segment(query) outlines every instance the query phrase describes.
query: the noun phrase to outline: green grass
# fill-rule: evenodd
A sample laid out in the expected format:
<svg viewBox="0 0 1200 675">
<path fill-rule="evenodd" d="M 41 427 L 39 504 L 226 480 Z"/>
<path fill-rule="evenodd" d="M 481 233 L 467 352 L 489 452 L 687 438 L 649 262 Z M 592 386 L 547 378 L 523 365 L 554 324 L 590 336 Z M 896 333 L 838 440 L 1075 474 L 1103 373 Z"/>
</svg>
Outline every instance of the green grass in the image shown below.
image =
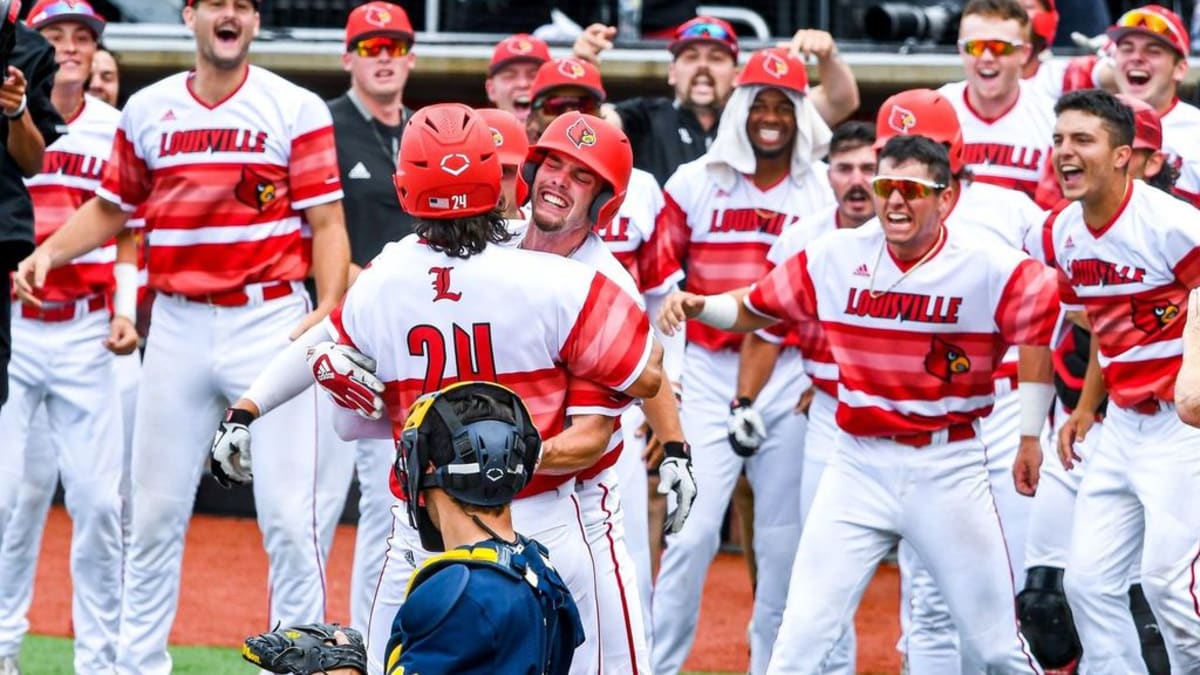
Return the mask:
<svg viewBox="0 0 1200 675">
<path fill-rule="evenodd" d="M 177 675 L 219 675 L 255 672 L 251 665 L 242 660 L 238 651 L 232 648 L 218 647 L 195 647 L 173 646 L 169 649 L 174 663 L 173 673 Z M 20 663 L 23 675 L 67 675 L 72 673 L 72 641 L 67 638 L 50 637 L 30 635 L 26 639 L 23 646 Z M 683 675 L 738 675 L 733 673 L 721 674 L 687 673 Z"/>
</svg>

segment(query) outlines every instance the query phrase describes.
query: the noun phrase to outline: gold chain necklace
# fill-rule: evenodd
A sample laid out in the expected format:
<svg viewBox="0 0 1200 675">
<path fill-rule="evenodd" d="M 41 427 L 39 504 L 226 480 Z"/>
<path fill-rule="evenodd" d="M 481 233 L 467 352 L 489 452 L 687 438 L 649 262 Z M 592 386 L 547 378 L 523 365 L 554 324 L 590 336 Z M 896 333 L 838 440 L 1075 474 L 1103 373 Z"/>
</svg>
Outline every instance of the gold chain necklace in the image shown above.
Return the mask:
<svg viewBox="0 0 1200 675">
<path fill-rule="evenodd" d="M 912 266 L 902 274 L 892 284 L 882 291 L 876 292 L 874 288 L 876 273 L 881 263 L 883 251 L 887 244 L 886 235 L 882 242 L 869 279 L 869 297 L 875 299 L 889 293 L 902 281 L 929 260 L 941 245 L 945 236 L 945 228 L 943 224 L 939 228 L 938 237 L 933 246 Z"/>
</svg>

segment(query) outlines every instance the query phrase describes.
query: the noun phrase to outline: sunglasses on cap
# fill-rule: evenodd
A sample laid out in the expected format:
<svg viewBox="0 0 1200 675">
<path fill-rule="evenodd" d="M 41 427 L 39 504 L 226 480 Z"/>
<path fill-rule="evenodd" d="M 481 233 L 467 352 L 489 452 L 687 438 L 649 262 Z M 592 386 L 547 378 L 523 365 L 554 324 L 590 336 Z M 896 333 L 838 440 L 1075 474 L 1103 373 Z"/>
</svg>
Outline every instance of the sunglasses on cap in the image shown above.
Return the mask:
<svg viewBox="0 0 1200 675">
<path fill-rule="evenodd" d="M 600 107 L 595 98 L 587 96 L 551 96 L 534 102 L 534 108 L 539 109 L 551 116 L 558 116 L 568 112 L 577 111 L 586 114 L 595 115 Z"/>
<path fill-rule="evenodd" d="M 976 58 L 981 57 L 985 51 L 997 57 L 1011 55 L 1025 44 L 1022 42 L 1013 42 L 997 39 L 976 39 L 958 41 L 958 47 L 963 53 Z"/>
<path fill-rule="evenodd" d="M 730 41 L 734 39 L 727 29 L 716 23 L 695 23 L 684 28 L 678 31 L 675 36 L 675 40 L 694 39 L 702 39 L 706 38 L 724 41 Z"/>
<path fill-rule="evenodd" d="M 1167 18 L 1155 12 L 1141 8 L 1128 11 L 1119 18 L 1116 25 L 1120 28 L 1131 28 L 1149 31 L 1166 39 L 1172 44 L 1179 43 L 1179 36 L 1175 33 L 1175 28 Z"/>
<path fill-rule="evenodd" d="M 357 41 L 349 51 L 355 52 L 358 56 L 374 58 L 386 51 L 391 57 L 401 57 L 407 55 L 411 47 L 410 42 L 389 37 L 374 37 Z"/>
<path fill-rule="evenodd" d="M 880 176 L 872 179 L 872 187 L 875 194 L 880 197 L 885 198 L 889 197 L 893 192 L 898 191 L 903 199 L 907 201 L 925 198 L 945 189 L 945 185 L 922 179 Z"/>
</svg>

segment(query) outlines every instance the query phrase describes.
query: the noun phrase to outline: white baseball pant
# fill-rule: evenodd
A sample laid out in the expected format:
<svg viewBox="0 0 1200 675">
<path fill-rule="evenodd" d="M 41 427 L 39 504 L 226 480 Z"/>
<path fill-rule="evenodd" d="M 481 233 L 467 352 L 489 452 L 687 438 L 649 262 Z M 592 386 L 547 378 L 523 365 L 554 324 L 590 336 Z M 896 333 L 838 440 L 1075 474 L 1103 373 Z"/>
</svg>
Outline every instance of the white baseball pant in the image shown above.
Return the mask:
<svg viewBox="0 0 1200 675">
<path fill-rule="evenodd" d="M 609 467 L 593 478 L 577 482 L 576 495 L 595 572 L 596 600 L 599 628 L 601 673 L 614 675 L 650 675 L 649 653 L 645 638 L 642 603 L 634 565 L 625 544 L 623 497 L 615 470 Z"/>
<path fill-rule="evenodd" d="M 751 663 L 750 672 L 756 675 L 765 671 L 782 615 L 792 561 L 801 532 L 800 505 L 796 493 L 802 479 L 804 434 L 807 419 L 793 411 L 800 395 L 809 385 L 797 351 L 785 350 L 780 357 L 773 374 L 753 406 L 764 418 L 768 437 L 755 455 L 746 459 L 735 454 L 727 439 L 728 406 L 734 397 L 739 355 L 732 351 L 714 352 L 689 344 L 686 355 L 688 368 L 684 376 L 681 415 L 684 432 L 690 443 L 698 497 L 681 532 L 669 536 L 652 596 L 652 663 L 655 674 L 679 673 L 692 647 L 699 618 L 701 597 L 707 573 L 719 546 L 719 532 L 736 480 L 744 467 L 755 497 L 754 546 L 758 571 L 750 633 Z"/>
<path fill-rule="evenodd" d="M 226 405 L 246 391 L 264 364 L 287 345 L 287 336 L 308 312 L 307 297 L 298 283 L 293 295 L 262 302 L 258 286 L 246 289 L 255 300 L 242 307 L 217 307 L 159 294 L 153 308 L 153 330 L 147 344 L 135 426 L 132 465 L 132 535 L 127 557 L 117 673 L 132 675 L 164 675 L 172 670 L 166 646 L 177 608 L 184 537 L 191 515 L 196 486 L 207 463 L 214 431 Z M 323 619 L 325 589 L 315 502 L 317 392 L 311 388 L 258 419 L 253 426 L 253 485 L 258 521 L 268 556 L 270 597 L 269 625 L 307 623 Z M 234 560 L 227 573 L 239 573 Z"/>
<path fill-rule="evenodd" d="M 653 571 L 651 562 L 650 543 L 649 504 L 647 468 L 642 458 L 646 445 L 645 438 L 635 436 L 645 418 L 640 406 L 632 406 L 621 415 L 624 449 L 615 467 L 621 489 L 622 510 L 625 514 L 624 525 L 626 548 L 634 566 L 634 574 L 642 607 L 642 621 L 647 649 L 651 643 L 651 620 L 650 601 L 652 597 Z M 659 537 L 663 536 L 660 529 L 652 536 Z"/>
<path fill-rule="evenodd" d="M 1200 525 L 1200 432 L 1180 422 L 1173 405 L 1162 403 L 1158 412 L 1147 416 L 1109 403 L 1098 446 L 1089 458 L 1076 500 L 1075 519 L 1064 585 L 1090 671 L 1095 674 L 1145 672 L 1134 624 L 1129 611 L 1128 587 L 1131 571 L 1141 553 L 1141 585 L 1161 628 L 1173 672 L 1186 673 L 1200 672 Z"/>
<path fill-rule="evenodd" d="M 990 486 L 982 442 L 976 439 L 947 443 L 945 431 L 936 433 L 933 444 L 918 449 L 886 439 L 862 438 L 839 433 L 839 446 L 818 487 L 793 566 L 786 610 L 768 673 L 821 673 L 824 662 L 853 615 L 879 562 L 899 539 L 907 539 L 926 563 L 949 606 L 969 657 L 986 665 L 991 673 L 1040 673 L 1017 630 L 1012 574 Z"/>
<path fill-rule="evenodd" d="M 973 663 L 961 652 L 959 636 L 948 607 L 927 568 L 908 542 L 901 541 L 900 548 L 902 636 L 897 648 L 907 656 L 907 662 L 912 672 L 933 675 L 985 672 L 982 664 Z M 1026 535 L 1033 500 L 1016 493 L 1012 470 L 1020 443 L 1020 403 L 1018 394 L 1009 379 L 995 380 L 995 403 L 991 414 L 980 420 L 981 438 L 985 449 L 989 481 L 1002 527 L 1009 559 L 1016 574 L 1023 575 Z M 1018 588 L 1023 584 L 1023 576 L 1015 580 Z"/>
<path fill-rule="evenodd" d="M 837 403 L 836 398 L 818 389 L 815 393 L 809 408 L 804 447 L 804 456 L 800 500 L 802 522 L 807 520 L 821 477 L 836 452 L 838 431 L 835 418 Z M 841 636 L 823 663 L 821 672 L 825 675 L 856 675 L 856 631 L 853 618 L 844 625 Z"/>
<path fill-rule="evenodd" d="M 52 445 L 65 490 L 66 506 L 73 523 L 71 551 L 72 619 L 76 631 L 75 668 L 77 672 L 110 672 L 116 659 L 121 591 L 122 547 L 120 484 L 123 467 L 121 415 L 112 358 L 101 342 L 108 336 L 108 312 L 101 311 L 86 312 L 87 300 L 76 302 L 76 318 L 58 323 L 21 318 L 19 307 L 14 306 L 12 328 L 14 350 L 9 368 L 10 399 L 0 410 L 0 438 L 5 439 L 0 461 L 23 477 L 30 424 L 43 401 L 55 440 Z M 45 519 L 41 513 L 31 513 L 38 521 L 17 526 L 21 529 L 37 529 Z M 21 499 L 17 490 L 11 501 Z M 17 536 L 28 540 L 29 532 Z"/>
<path fill-rule="evenodd" d="M 570 671 L 570 675 L 594 675 L 599 672 L 599 644 L 594 574 L 575 497 L 575 484 L 573 479 L 553 490 L 514 501 L 512 509 L 514 528 L 518 533 L 536 540 L 549 550 L 551 562 L 571 592 L 579 611 L 587 639 L 576 650 Z M 389 538 L 387 556 L 373 602 L 367 636 L 368 675 L 382 675 L 387 656 L 384 652 L 392 631 L 393 620 L 403 603 L 411 574 L 433 555 L 421 548 L 419 533 L 409 524 L 404 504 L 394 500 L 392 509 L 393 521 L 392 534 Z"/>
<path fill-rule="evenodd" d="M 323 560 L 328 560 L 336 530 L 344 511 L 350 485 L 353 477 L 356 446 L 356 442 L 342 440 L 337 434 L 333 425 L 333 409 L 335 405 L 329 397 L 321 392 L 317 392 L 317 444 L 316 451 L 317 481 L 315 491 L 318 528 Z"/>
<path fill-rule="evenodd" d="M 133 431 L 135 422 L 137 394 L 141 378 L 141 355 L 137 350 L 132 353 L 114 357 L 114 365 L 120 398 L 123 423 L 123 467 L 120 491 L 122 503 L 122 524 L 123 546 L 127 548 L 132 529 L 131 486 L 131 467 Z"/>
<path fill-rule="evenodd" d="M 351 625 L 366 633 L 370 622 L 372 604 L 387 556 L 388 538 L 392 531 L 393 518 L 391 509 L 395 499 L 390 490 L 389 477 L 394 462 L 395 450 L 394 442 L 386 439 L 363 439 L 355 442 L 355 463 L 360 486 L 359 517 L 356 529 L 354 556 L 352 566 L 350 597 Z"/>
</svg>

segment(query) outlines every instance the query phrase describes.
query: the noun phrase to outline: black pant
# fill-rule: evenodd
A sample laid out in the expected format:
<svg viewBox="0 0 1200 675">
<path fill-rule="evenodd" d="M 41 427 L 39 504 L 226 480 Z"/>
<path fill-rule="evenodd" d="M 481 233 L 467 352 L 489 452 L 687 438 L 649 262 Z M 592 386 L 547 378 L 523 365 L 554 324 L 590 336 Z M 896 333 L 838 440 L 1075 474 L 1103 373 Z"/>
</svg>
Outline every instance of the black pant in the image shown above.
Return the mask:
<svg viewBox="0 0 1200 675">
<path fill-rule="evenodd" d="M 0 272 L 0 407 L 6 402 L 8 395 L 8 367 L 11 355 L 12 340 L 11 335 L 11 309 L 12 305 L 10 276 L 8 272 Z"/>
</svg>

